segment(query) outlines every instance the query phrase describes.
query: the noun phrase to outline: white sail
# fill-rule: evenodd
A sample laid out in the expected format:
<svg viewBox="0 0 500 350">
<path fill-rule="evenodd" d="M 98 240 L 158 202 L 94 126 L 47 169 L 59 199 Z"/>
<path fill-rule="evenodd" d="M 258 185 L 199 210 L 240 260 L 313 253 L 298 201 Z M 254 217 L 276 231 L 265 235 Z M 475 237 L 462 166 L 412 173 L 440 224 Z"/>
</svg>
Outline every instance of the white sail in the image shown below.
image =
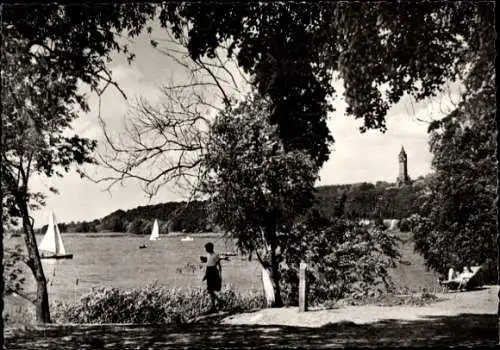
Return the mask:
<svg viewBox="0 0 500 350">
<path fill-rule="evenodd" d="M 49 224 L 46 233 L 41 242 L 39 246 L 39 250 L 48 251 L 46 252 L 51 252 L 57 255 L 62 255 L 66 254 L 66 252 L 62 239 L 60 232 L 58 228 L 54 213 L 52 212 L 49 218 Z"/>
<path fill-rule="evenodd" d="M 156 221 L 155 219 L 152 231 L 150 238 L 150 240 L 158 240 L 159 238 L 159 227 L 157 219 Z"/>
<path fill-rule="evenodd" d="M 66 252 L 62 239 L 62 237 L 55 219 L 55 215 L 54 217 L 54 228 L 56 235 L 57 239 L 56 250 L 56 254 L 64 255 Z"/>
</svg>

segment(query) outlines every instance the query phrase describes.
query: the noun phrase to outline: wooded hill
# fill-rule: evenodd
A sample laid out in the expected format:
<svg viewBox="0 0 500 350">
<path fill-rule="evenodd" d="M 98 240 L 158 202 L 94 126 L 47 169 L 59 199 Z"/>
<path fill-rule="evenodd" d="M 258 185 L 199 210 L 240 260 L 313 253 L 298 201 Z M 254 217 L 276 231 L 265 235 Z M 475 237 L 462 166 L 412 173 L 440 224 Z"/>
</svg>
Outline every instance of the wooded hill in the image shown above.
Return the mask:
<svg viewBox="0 0 500 350">
<path fill-rule="evenodd" d="M 316 203 L 313 207 L 326 217 L 333 217 L 343 215 L 352 220 L 381 218 L 386 219 L 403 219 L 416 212 L 418 208 L 418 197 L 425 184 L 425 179 L 420 176 L 412 185 L 399 188 L 393 183 L 383 182 L 367 183 L 321 186 L 316 188 Z M 149 234 L 155 219 L 159 221 L 161 235 L 170 232 L 209 232 L 217 230 L 209 221 L 208 213 L 205 206 L 205 202 L 194 201 L 189 203 L 183 202 L 170 202 L 159 204 L 143 206 L 128 210 L 118 210 L 100 219 L 96 219 L 92 221 L 60 223 L 59 227 L 62 232 L 125 232 L 137 234 Z M 45 233 L 46 225 L 40 230 Z"/>
</svg>

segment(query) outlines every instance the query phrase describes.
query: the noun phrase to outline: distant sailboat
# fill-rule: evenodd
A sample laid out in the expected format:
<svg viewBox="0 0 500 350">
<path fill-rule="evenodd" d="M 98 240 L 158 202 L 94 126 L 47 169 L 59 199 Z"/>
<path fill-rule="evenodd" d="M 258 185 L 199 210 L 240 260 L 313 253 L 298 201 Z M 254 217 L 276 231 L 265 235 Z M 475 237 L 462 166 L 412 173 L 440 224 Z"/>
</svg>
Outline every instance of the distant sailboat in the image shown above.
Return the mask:
<svg viewBox="0 0 500 350">
<path fill-rule="evenodd" d="M 158 240 L 160 239 L 159 232 L 159 227 L 157 219 L 156 221 L 155 219 L 151 235 L 150 236 L 149 240 L 154 241 L 154 240 Z"/>
<path fill-rule="evenodd" d="M 193 238 L 189 236 L 187 236 L 183 238 L 182 237 L 181 241 L 186 242 L 193 241 Z"/>
<path fill-rule="evenodd" d="M 67 254 L 65 249 L 59 229 L 53 211 L 49 218 L 49 224 L 46 232 L 38 248 L 40 252 L 40 257 L 47 259 L 72 259 L 74 254 Z"/>
</svg>

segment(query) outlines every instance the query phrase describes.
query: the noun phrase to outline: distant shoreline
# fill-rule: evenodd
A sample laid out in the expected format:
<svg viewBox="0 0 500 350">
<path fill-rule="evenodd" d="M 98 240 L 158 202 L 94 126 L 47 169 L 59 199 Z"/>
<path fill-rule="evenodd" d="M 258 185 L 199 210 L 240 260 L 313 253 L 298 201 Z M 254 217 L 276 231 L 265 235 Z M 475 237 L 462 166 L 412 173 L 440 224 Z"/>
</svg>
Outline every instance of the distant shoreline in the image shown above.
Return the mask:
<svg viewBox="0 0 500 350">
<path fill-rule="evenodd" d="M 149 234 L 145 234 L 141 235 L 131 233 L 123 232 L 85 232 L 87 233 L 79 232 L 63 232 L 60 234 L 64 235 L 68 234 L 81 236 L 94 237 L 114 237 L 112 236 L 121 237 L 149 237 Z M 202 232 L 198 233 L 186 232 L 187 233 L 181 232 L 169 232 L 171 233 L 159 235 L 162 237 L 179 237 L 190 236 L 198 238 L 224 237 L 224 233 L 220 232 Z M 43 236 L 43 232 L 36 235 Z"/>
</svg>

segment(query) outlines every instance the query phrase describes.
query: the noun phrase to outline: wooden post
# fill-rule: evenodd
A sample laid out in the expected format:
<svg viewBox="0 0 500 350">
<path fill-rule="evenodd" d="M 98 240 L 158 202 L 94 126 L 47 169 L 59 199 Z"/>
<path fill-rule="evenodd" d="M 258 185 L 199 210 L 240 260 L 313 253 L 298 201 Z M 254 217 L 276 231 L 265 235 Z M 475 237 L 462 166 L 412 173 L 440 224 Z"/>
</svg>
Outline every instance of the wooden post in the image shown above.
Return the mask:
<svg viewBox="0 0 500 350">
<path fill-rule="evenodd" d="M 307 287 L 306 289 L 307 283 L 306 276 L 307 264 L 303 262 L 300 263 L 299 276 L 299 312 L 303 312 L 307 311 Z"/>
</svg>

